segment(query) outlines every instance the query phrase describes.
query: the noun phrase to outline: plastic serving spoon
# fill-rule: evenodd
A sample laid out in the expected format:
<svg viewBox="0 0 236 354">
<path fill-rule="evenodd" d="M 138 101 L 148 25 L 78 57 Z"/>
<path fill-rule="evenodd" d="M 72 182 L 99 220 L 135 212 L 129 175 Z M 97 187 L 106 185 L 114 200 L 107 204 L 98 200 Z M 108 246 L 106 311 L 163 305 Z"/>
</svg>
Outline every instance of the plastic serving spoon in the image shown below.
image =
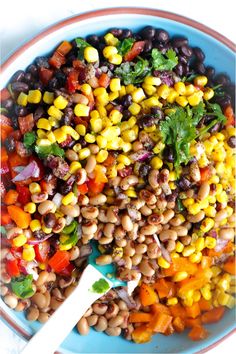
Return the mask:
<svg viewBox="0 0 236 354">
<path fill-rule="evenodd" d="M 81 276 L 78 284 L 72 293 L 62 304 L 41 328 L 30 340 L 26 345 L 21 353 L 22 354 L 30 354 L 40 352 L 44 354 L 53 354 L 58 349 L 60 345 L 76 324 L 90 306 L 113 287 L 126 286 L 128 283 L 118 280 L 115 276 L 116 269 L 113 264 L 101 266 L 97 265 L 95 261 L 100 254 L 96 246 L 95 242 L 91 242 L 92 246 L 92 252 L 89 257 L 89 261 Z"/>
</svg>

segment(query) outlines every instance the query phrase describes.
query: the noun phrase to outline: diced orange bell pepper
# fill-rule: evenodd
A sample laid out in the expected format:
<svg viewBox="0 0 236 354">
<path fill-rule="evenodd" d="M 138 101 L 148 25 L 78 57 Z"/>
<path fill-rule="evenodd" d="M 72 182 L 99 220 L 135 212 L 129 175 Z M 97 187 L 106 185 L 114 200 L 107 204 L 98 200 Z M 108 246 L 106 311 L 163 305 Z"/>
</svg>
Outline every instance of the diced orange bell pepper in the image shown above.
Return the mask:
<svg viewBox="0 0 236 354">
<path fill-rule="evenodd" d="M 65 251 L 57 250 L 55 254 L 50 258 L 48 263 L 51 268 L 57 273 L 59 273 L 64 269 L 70 264 L 70 256 L 69 252 Z"/>
<path fill-rule="evenodd" d="M 184 321 L 186 327 L 189 328 L 193 328 L 193 327 L 201 325 L 201 318 L 199 317 L 195 318 L 186 318 Z"/>
<path fill-rule="evenodd" d="M 186 306 L 185 310 L 186 310 L 187 317 L 195 318 L 199 316 L 201 312 L 200 309 L 198 302 L 194 302 L 192 306 Z"/>
<path fill-rule="evenodd" d="M 5 206 L 4 206 L 2 207 L 1 208 L 1 213 L 0 217 L 1 221 L 1 225 L 6 225 L 10 223 L 12 222 L 10 221 L 12 221 L 10 216 Z"/>
<path fill-rule="evenodd" d="M 152 314 L 151 313 L 139 312 L 134 312 L 136 313 L 131 313 L 129 317 L 129 321 L 130 323 L 145 322 L 150 322 L 151 318 L 152 318 Z"/>
<path fill-rule="evenodd" d="M 172 263 L 168 269 L 164 269 L 163 272 L 165 276 L 170 277 L 168 276 L 172 276 L 177 272 L 182 271 L 186 271 L 189 275 L 193 275 L 193 274 L 197 273 L 198 269 L 197 265 L 195 263 L 191 263 L 187 258 L 183 257 L 178 257 L 180 258 L 174 258 L 172 261 Z"/>
<path fill-rule="evenodd" d="M 146 325 L 142 325 L 140 326 L 135 328 L 133 332 L 132 333 L 132 338 L 135 343 L 139 344 L 146 343 L 150 341 L 152 336 L 152 332 L 148 329 Z"/>
<path fill-rule="evenodd" d="M 16 224 L 19 227 L 23 229 L 27 229 L 29 226 L 31 219 L 31 215 L 23 210 L 19 207 L 15 205 L 11 205 L 7 207 L 8 212 L 11 218 Z"/>
<path fill-rule="evenodd" d="M 7 205 L 15 204 L 17 201 L 19 193 L 16 190 L 10 189 L 6 194 L 4 198 L 4 203 Z"/>
<path fill-rule="evenodd" d="M 59 53 L 63 56 L 67 55 L 69 53 L 72 48 L 72 47 L 71 43 L 67 41 L 63 41 L 56 50 Z"/>
<path fill-rule="evenodd" d="M 174 330 L 178 333 L 179 333 L 183 332 L 185 328 L 185 324 L 183 319 L 180 317 L 175 317 L 172 322 L 173 324 Z"/>
<path fill-rule="evenodd" d="M 102 166 L 98 165 L 97 165 L 94 170 L 95 179 L 95 183 L 106 183 L 108 180 L 104 172 L 103 171 Z"/>
<path fill-rule="evenodd" d="M 108 87 L 110 82 L 110 78 L 106 73 L 102 73 L 98 80 L 99 86 L 106 88 Z"/>
<path fill-rule="evenodd" d="M 181 284 L 180 288 L 178 293 L 180 297 L 185 295 L 184 294 L 188 291 L 191 290 L 198 290 L 206 284 L 210 280 L 212 273 L 210 270 L 208 273 L 207 269 L 198 272 L 197 275 L 189 279 L 183 285 Z"/>
<path fill-rule="evenodd" d="M 154 304 L 158 301 L 158 297 L 155 291 L 151 286 L 144 283 L 142 283 L 140 287 L 140 293 L 139 293 L 141 304 L 144 306 L 148 306 Z"/>
<path fill-rule="evenodd" d="M 166 336 L 172 335 L 173 334 L 175 330 L 171 322 L 170 324 L 167 328 L 163 334 Z"/>
<path fill-rule="evenodd" d="M 156 333 L 165 333 L 165 332 L 170 324 L 171 324 L 173 317 L 165 313 L 156 313 L 158 314 L 154 315 L 148 326 L 149 329 Z"/>
<path fill-rule="evenodd" d="M 180 304 L 179 303 L 175 305 L 169 306 L 170 312 L 173 317 L 179 317 L 183 319 L 187 317 L 186 311 L 185 307 L 184 307 Z"/>
<path fill-rule="evenodd" d="M 115 165 L 116 159 L 110 152 L 107 158 L 103 163 L 104 166 L 109 167 Z"/>
<path fill-rule="evenodd" d="M 209 333 L 208 332 L 203 326 L 200 325 L 198 326 L 193 327 L 191 331 L 190 331 L 188 335 L 191 340 L 196 341 L 200 340 L 205 339 L 207 338 Z"/>
<path fill-rule="evenodd" d="M 230 105 L 226 107 L 224 111 L 224 114 L 227 119 L 226 125 L 228 126 L 229 125 L 234 125 L 235 123 L 235 118 L 233 109 L 231 105 Z"/>
<path fill-rule="evenodd" d="M 168 281 L 167 282 L 164 278 L 160 278 L 162 279 L 157 280 L 157 282 L 152 286 L 156 289 L 158 293 L 159 298 L 171 297 L 175 295 L 175 291 L 176 291 L 175 287 L 175 283 Z"/>
<path fill-rule="evenodd" d="M 212 304 L 210 300 L 207 300 L 202 297 L 201 298 L 198 303 L 201 311 L 204 312 L 204 311 L 208 311 L 212 309 Z"/>
<path fill-rule="evenodd" d="M 226 272 L 232 275 L 236 275 L 236 260 L 234 256 L 233 256 L 229 258 L 225 264 L 224 262 L 223 268 Z"/>
<path fill-rule="evenodd" d="M 165 313 L 169 315 L 171 315 L 170 308 L 164 305 L 159 303 L 154 303 L 156 304 L 151 305 L 151 312 L 154 314 L 161 313 Z"/>
<path fill-rule="evenodd" d="M 225 312 L 225 308 L 222 306 L 220 307 L 214 308 L 209 311 L 208 311 L 203 314 L 202 313 L 201 319 L 202 323 L 206 324 L 218 322 L 223 316 Z"/>
</svg>

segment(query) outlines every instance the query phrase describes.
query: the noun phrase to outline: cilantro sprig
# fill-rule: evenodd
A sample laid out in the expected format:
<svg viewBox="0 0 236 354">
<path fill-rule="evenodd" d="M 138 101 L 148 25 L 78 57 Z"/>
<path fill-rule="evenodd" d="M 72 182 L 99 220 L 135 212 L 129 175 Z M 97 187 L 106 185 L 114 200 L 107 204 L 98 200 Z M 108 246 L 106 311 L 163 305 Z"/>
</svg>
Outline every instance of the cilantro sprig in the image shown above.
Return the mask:
<svg viewBox="0 0 236 354">
<path fill-rule="evenodd" d="M 75 41 L 79 50 L 78 51 L 78 59 L 83 60 L 84 58 L 84 49 L 89 46 L 91 46 L 90 44 L 81 38 L 76 38 Z"/>
<path fill-rule="evenodd" d="M 178 58 L 174 50 L 172 49 L 166 50 L 168 51 L 164 54 L 161 53 L 158 49 L 154 48 L 151 53 L 151 56 L 152 66 L 154 70 L 160 70 L 158 71 L 168 70 L 172 70 L 178 63 Z"/>
<path fill-rule="evenodd" d="M 33 276 L 30 274 L 31 275 L 16 277 L 18 278 L 12 278 L 11 281 L 11 288 L 13 293 L 19 297 L 23 299 L 31 297 L 34 293 L 34 291 L 32 287 Z"/>
<path fill-rule="evenodd" d="M 125 38 L 124 40 L 118 43 L 117 48 L 119 54 L 123 56 L 130 51 L 135 41 L 135 39 L 133 38 Z"/>
<path fill-rule="evenodd" d="M 59 156 L 59 157 L 63 157 L 65 156 L 65 152 L 62 148 L 61 149 L 57 143 L 53 143 L 53 144 L 46 146 L 35 146 L 35 151 L 38 155 L 41 158 L 45 158 L 50 155 Z"/>
</svg>

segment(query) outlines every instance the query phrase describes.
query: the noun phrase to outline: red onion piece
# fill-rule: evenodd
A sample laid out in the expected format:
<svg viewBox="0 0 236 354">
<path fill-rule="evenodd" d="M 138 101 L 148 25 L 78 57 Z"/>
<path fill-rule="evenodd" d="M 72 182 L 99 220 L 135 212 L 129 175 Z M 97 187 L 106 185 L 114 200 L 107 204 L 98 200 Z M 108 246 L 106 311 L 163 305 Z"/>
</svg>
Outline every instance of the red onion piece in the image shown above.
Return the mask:
<svg viewBox="0 0 236 354">
<path fill-rule="evenodd" d="M 142 162 L 145 161 L 145 160 L 153 155 L 153 153 L 147 150 L 139 150 L 139 151 L 134 153 L 128 156 L 134 161 L 138 161 Z"/>
<path fill-rule="evenodd" d="M 90 255 L 92 252 L 92 246 L 88 244 L 89 245 L 82 245 L 80 249 L 80 258 Z"/>
<path fill-rule="evenodd" d="M 162 255 L 165 260 L 170 263 L 172 262 L 171 257 L 169 253 L 162 244 L 160 245 L 161 249 Z"/>
<path fill-rule="evenodd" d="M 58 193 L 56 193 L 53 198 L 52 201 L 57 207 L 58 208 L 60 207 L 61 203 L 63 197 L 62 194 Z"/>
<path fill-rule="evenodd" d="M 35 162 L 37 161 L 33 161 L 29 163 L 18 175 L 14 177 L 12 181 L 14 182 L 18 182 L 26 180 L 29 178 L 34 177 L 39 177 L 39 175 L 40 171 L 37 163 Z"/>
<path fill-rule="evenodd" d="M 118 295 L 126 304 L 129 309 L 135 309 L 136 307 L 136 303 L 132 297 L 128 295 L 128 294 L 125 288 L 118 288 L 120 289 L 116 289 L 116 291 Z"/>
<path fill-rule="evenodd" d="M 36 245 L 42 243 L 42 242 L 47 240 L 48 239 L 53 236 L 52 232 L 51 234 L 48 234 L 44 237 L 40 239 L 33 238 L 28 240 L 28 244 L 32 245 Z"/>
<path fill-rule="evenodd" d="M 218 252 L 222 251 L 227 244 L 228 244 L 229 240 L 225 240 L 225 239 L 218 238 L 216 241 L 216 245 L 214 249 L 217 253 Z"/>
</svg>

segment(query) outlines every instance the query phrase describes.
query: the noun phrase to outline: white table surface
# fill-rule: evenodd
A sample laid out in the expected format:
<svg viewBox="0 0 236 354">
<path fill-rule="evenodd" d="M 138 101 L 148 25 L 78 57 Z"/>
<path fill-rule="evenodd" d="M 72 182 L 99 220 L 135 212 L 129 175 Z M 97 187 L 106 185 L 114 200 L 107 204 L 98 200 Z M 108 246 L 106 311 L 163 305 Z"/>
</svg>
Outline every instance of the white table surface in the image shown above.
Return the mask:
<svg viewBox="0 0 236 354">
<path fill-rule="evenodd" d="M 143 1 L 139 0 L 121 0 L 114 2 L 107 0 L 42 0 L 38 1 L 26 0 L 22 1 L 14 0 L 1 1 L 0 35 L 1 43 L 1 61 L 22 42 L 31 38 L 48 26 L 60 20 L 82 12 L 90 11 L 94 9 L 123 6 L 151 7 L 174 12 L 196 20 L 205 24 L 221 33 L 233 41 L 236 39 L 234 1 L 230 0 L 219 1 L 213 0 L 147 0 Z M 24 345 L 24 341 L 16 335 L 4 324 L 0 320 L 0 354 L 19 354 Z M 234 335 L 209 352 L 209 354 L 220 354 L 225 353 L 230 354 L 235 352 L 236 342 L 236 336 Z"/>
</svg>

